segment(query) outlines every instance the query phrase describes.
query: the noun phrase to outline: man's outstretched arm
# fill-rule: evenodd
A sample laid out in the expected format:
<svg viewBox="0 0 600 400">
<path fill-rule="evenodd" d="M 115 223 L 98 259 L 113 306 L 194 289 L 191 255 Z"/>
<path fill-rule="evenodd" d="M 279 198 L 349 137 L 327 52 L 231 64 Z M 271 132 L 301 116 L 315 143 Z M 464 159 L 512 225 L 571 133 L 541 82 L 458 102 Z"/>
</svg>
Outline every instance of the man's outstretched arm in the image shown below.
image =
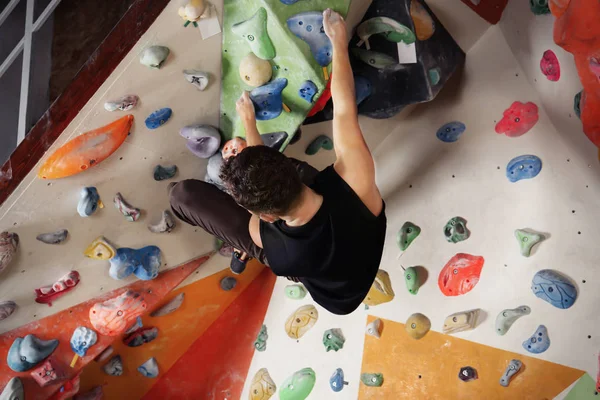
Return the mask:
<svg viewBox="0 0 600 400">
<path fill-rule="evenodd" d="M 256 146 L 264 144 L 257 128 L 254 106 L 249 96 L 249 92 L 244 91 L 236 103 L 236 111 L 240 117 L 245 130 L 247 146 Z"/>
<path fill-rule="evenodd" d="M 382 199 L 375 182 L 375 168 L 372 156 L 365 141 L 359 125 L 355 94 L 354 80 L 350 64 L 347 47 L 348 43 L 345 22 L 341 16 L 328 8 L 324 13 L 324 29 L 332 44 L 333 50 L 331 91 L 332 95 L 334 116 L 333 121 L 333 138 L 336 155 L 335 170 L 357 194 L 374 215 L 379 215 L 382 208 Z"/>
</svg>

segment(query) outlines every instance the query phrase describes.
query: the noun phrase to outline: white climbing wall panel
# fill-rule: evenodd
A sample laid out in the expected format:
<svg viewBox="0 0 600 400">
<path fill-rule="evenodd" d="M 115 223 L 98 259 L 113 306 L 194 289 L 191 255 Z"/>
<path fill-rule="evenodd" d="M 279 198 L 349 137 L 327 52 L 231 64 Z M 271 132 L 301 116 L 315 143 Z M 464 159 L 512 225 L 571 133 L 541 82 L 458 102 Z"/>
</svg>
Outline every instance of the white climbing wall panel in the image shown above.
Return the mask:
<svg viewBox="0 0 600 400">
<path fill-rule="evenodd" d="M 580 90 L 571 57 L 552 43 L 552 18 L 547 16 L 535 24 L 527 2 L 511 1 L 504 17 L 513 17 L 515 12 L 521 19 L 490 27 L 470 49 L 458 38 L 467 54 L 466 67 L 459 77 L 454 78 L 433 102 L 420 105 L 403 120 L 394 121 L 393 131 L 376 147 L 372 147 L 377 169 L 377 181 L 387 206 L 388 230 L 381 268 L 389 272 L 396 295 L 394 301 L 365 310 L 361 307 L 349 316 L 333 316 L 318 306 L 319 322 L 298 342 L 288 337 L 284 330 L 285 320 L 298 306 L 312 302 L 309 296 L 299 302 L 284 297 L 285 279 L 278 279 L 265 322 L 269 330 L 267 351 L 255 354 L 246 382 L 244 397 L 250 380 L 259 368 L 267 368 L 277 385 L 298 370 L 309 365 L 317 372 L 317 382 L 309 399 L 357 399 L 361 374 L 361 368 L 365 327 L 368 314 L 404 323 L 409 315 L 418 312 L 429 316 L 433 330 L 441 332 L 445 317 L 455 312 L 477 308 L 483 311 L 480 324 L 475 330 L 454 335 L 482 344 L 527 355 L 521 344 L 542 324 L 546 324 L 552 343 L 549 350 L 535 357 L 587 371 L 594 379 L 597 373 L 600 317 L 597 311 L 600 295 L 596 289 L 599 278 L 597 244 L 600 239 L 599 217 L 596 210 L 600 193 L 600 169 L 594 146 L 587 140 L 575 115 L 569 120 L 573 95 Z M 446 298 L 437 286 L 439 272 L 448 260 L 459 251 L 484 256 L 485 264 L 478 285 L 467 295 Z M 540 269 L 555 269 L 571 277 L 579 289 L 579 299 L 569 310 L 556 309 L 533 295 L 530 288 L 533 275 Z M 520 138 L 509 138 L 494 131 L 495 124 L 512 101 L 534 101 L 540 108 L 540 120 L 532 130 Z M 511 184 L 505 176 L 506 163 L 521 154 L 535 154 L 542 159 L 543 169 L 536 178 Z M 496 335 L 493 323 L 499 311 L 529 304 L 533 313 L 517 322 L 506 336 Z M 539 244 L 530 258 L 521 257 L 513 231 L 518 228 L 530 228 L 548 234 L 549 239 Z M 553 48 L 560 58 L 563 76 L 558 83 L 548 82 L 539 70 L 539 59 L 546 48 Z M 454 216 L 464 216 L 472 233 L 470 239 L 457 244 L 447 243 L 443 235 L 443 226 Z M 401 266 L 422 266 L 428 270 L 428 280 L 415 297 L 407 292 Z M 406 220 L 422 227 L 422 233 L 399 260 L 395 234 Z M 455 21 L 464 5 L 452 2 L 452 15 L 438 15 L 450 32 L 476 26 L 479 17 L 473 12 L 470 20 Z M 450 121 L 461 121 L 468 127 L 457 143 L 439 142 L 435 134 L 439 127 Z M 323 331 L 341 327 L 346 338 L 345 347 L 338 352 L 326 352 L 322 343 Z M 339 393 L 333 393 L 329 386 L 329 378 L 338 367 L 343 368 L 348 385 Z M 364 119 L 360 121 L 367 137 L 376 126 Z M 549 115 L 542 106 L 559 111 L 561 115 Z M 567 92 L 553 89 L 551 85 L 565 85 Z M 429 2 L 434 12 L 442 2 Z M 520 27 L 519 39 L 510 36 Z"/>
</svg>

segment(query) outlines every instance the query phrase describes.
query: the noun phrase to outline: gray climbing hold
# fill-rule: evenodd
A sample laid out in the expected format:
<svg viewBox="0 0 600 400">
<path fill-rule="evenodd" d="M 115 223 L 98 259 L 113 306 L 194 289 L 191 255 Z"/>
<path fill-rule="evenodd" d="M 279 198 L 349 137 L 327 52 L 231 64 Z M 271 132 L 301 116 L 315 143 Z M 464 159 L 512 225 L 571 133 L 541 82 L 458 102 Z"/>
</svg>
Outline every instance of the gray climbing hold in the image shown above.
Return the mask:
<svg viewBox="0 0 600 400">
<path fill-rule="evenodd" d="M 233 277 L 231 277 L 227 276 L 229 277 L 224 277 L 220 282 L 220 287 L 225 291 L 229 291 L 233 289 L 236 285 L 238 281 Z"/>
<path fill-rule="evenodd" d="M 161 215 L 161 219 L 155 224 L 148 225 L 149 230 L 154 233 L 170 233 L 174 229 L 176 225 L 175 218 L 169 210 L 164 210 Z"/>
<path fill-rule="evenodd" d="M 111 358 L 107 364 L 103 366 L 103 371 L 107 374 L 113 376 L 121 376 L 123 373 L 123 365 L 121 357 L 119 355 L 115 355 L 115 356 Z"/>
<path fill-rule="evenodd" d="M 381 337 L 381 320 L 378 318 L 373 321 L 367 325 L 365 332 L 366 334 L 374 337 L 378 339 Z"/>
<path fill-rule="evenodd" d="M 524 305 L 513 309 L 506 309 L 499 313 L 496 319 L 495 326 L 496 333 L 500 335 L 505 335 L 516 320 L 523 316 L 528 315 L 532 312 L 529 306 Z"/>
<path fill-rule="evenodd" d="M 518 373 L 522 366 L 522 362 L 520 360 L 514 359 L 512 360 L 511 360 L 502 376 L 500 380 L 500 385 L 504 387 L 508 387 L 510 382 L 514 375 Z"/>
<path fill-rule="evenodd" d="M 64 229 L 49 233 L 39 234 L 36 238 L 37 240 L 47 244 L 59 244 L 66 240 L 68 234 L 68 230 Z"/>
<path fill-rule="evenodd" d="M 177 172 L 178 168 L 176 165 L 171 165 L 167 166 L 157 165 L 154 169 L 153 176 L 155 181 L 160 181 L 170 179 L 174 177 Z"/>
</svg>

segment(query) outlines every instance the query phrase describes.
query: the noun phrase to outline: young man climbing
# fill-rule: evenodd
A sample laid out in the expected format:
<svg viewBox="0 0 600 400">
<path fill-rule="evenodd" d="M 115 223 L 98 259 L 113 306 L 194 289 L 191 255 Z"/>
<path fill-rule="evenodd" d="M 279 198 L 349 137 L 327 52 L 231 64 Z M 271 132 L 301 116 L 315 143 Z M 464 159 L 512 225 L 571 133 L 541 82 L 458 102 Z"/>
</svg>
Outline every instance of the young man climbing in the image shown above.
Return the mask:
<svg viewBox="0 0 600 400">
<path fill-rule="evenodd" d="M 204 229 L 239 250 L 231 267 L 242 270 L 248 255 L 270 266 L 275 275 L 290 277 L 294 280 L 302 282 L 317 303 L 334 314 L 347 314 L 356 309 L 365 297 L 375 278 L 382 254 L 386 229 L 385 206 L 375 182 L 375 171 L 373 159 L 363 137 L 358 121 L 353 77 L 347 50 L 347 38 L 345 22 L 340 15 L 328 9 L 324 13 L 324 29 L 332 44 L 333 52 L 331 89 L 334 107 L 333 132 L 336 160 L 333 165 L 320 172 L 305 163 L 288 158 L 279 152 L 264 145 L 257 129 L 253 105 L 246 91 L 237 102 L 237 110 L 245 128 L 247 147 L 235 152 L 224 164 L 220 174 L 229 194 L 205 182 L 194 180 L 179 181 L 170 191 L 172 209 L 180 219 Z"/>
</svg>

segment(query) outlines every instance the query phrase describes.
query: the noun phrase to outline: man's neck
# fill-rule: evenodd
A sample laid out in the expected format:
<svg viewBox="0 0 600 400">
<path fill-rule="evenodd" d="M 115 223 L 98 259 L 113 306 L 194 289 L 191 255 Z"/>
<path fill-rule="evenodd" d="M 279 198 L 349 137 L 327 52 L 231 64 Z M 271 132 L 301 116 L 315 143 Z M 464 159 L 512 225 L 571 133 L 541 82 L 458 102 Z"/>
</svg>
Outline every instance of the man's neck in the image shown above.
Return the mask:
<svg viewBox="0 0 600 400">
<path fill-rule="evenodd" d="M 319 210 L 323 202 L 323 197 L 305 185 L 301 195 L 301 199 L 297 206 L 286 216 L 282 216 L 281 219 L 285 221 L 287 226 L 295 227 L 304 225 L 310 221 Z"/>
</svg>

